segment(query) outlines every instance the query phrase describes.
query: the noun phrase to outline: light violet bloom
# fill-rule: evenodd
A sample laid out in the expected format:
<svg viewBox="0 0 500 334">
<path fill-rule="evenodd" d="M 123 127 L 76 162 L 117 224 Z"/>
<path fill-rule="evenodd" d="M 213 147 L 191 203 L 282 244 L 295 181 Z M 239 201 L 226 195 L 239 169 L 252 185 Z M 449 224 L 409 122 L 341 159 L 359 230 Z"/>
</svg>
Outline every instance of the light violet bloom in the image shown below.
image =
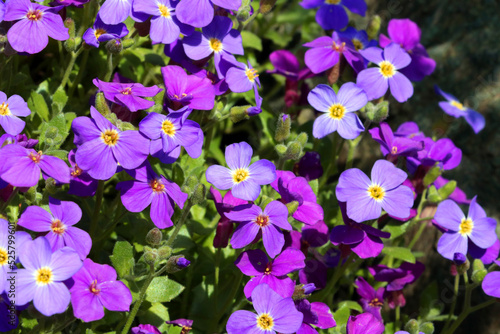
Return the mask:
<svg viewBox="0 0 500 334">
<path fill-rule="evenodd" d="M 129 32 L 125 24 L 124 23 L 120 23 L 116 25 L 109 25 L 104 23 L 98 15 L 92 28 L 87 29 L 83 35 L 83 39 L 87 44 L 92 46 L 98 48 L 100 42 L 105 42 L 113 39 L 117 39 L 125 37 Z"/>
<path fill-rule="evenodd" d="M 242 0 L 182 0 L 177 7 L 177 15 L 179 20 L 183 23 L 191 25 L 198 28 L 204 27 L 210 24 L 214 19 L 214 5 L 225 9 L 237 11 L 242 4 Z"/>
<path fill-rule="evenodd" d="M 7 134 L 15 136 L 21 133 L 25 126 L 25 122 L 19 118 L 19 116 L 24 117 L 29 116 L 31 112 L 26 102 L 18 95 L 13 95 L 8 98 L 6 94 L 0 91 L 0 125 Z"/>
</svg>

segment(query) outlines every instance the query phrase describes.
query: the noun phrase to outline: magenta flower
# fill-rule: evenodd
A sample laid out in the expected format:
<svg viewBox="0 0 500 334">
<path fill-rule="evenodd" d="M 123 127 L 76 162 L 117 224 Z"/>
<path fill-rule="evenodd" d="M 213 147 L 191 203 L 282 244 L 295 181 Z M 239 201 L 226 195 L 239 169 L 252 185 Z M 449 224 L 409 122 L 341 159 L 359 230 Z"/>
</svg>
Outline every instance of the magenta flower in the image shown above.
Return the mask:
<svg viewBox="0 0 500 334">
<path fill-rule="evenodd" d="M 97 88 L 104 93 L 106 99 L 119 105 L 126 106 L 130 111 L 134 112 L 147 109 L 153 106 L 155 102 L 147 100 L 141 97 L 153 97 L 163 90 L 157 86 L 145 87 L 141 84 L 137 83 L 110 83 L 101 81 L 96 78 L 92 81 Z"/>
<path fill-rule="evenodd" d="M 267 256 L 261 249 L 249 250 L 244 252 L 235 260 L 235 265 L 247 276 L 254 276 L 246 284 L 244 290 L 245 296 L 250 300 L 253 290 L 260 284 L 265 283 L 278 294 L 283 297 L 289 297 L 293 294 L 295 287 L 295 283 L 286 275 L 292 272 L 296 271 L 305 267 L 305 256 L 301 251 L 291 248 L 285 250 L 273 260 L 269 261 Z"/>
<path fill-rule="evenodd" d="M 22 214 L 18 221 L 18 225 L 35 232 L 48 232 L 45 236 L 50 245 L 53 253 L 63 247 L 69 246 L 76 251 L 82 261 L 86 258 L 90 251 L 92 245 L 92 241 L 88 233 L 80 229 L 73 226 L 80 221 L 82 214 L 80 207 L 75 202 L 62 201 L 49 197 L 49 206 L 51 213 L 37 206 L 29 206 Z"/>
<path fill-rule="evenodd" d="M 223 248 L 227 247 L 229 240 L 231 234 L 233 230 L 233 222 L 223 214 L 231 211 L 235 207 L 248 204 L 248 202 L 234 197 L 230 190 L 222 197 L 219 191 L 212 187 L 210 187 L 210 192 L 213 197 L 214 203 L 217 211 L 220 217 L 217 227 L 216 232 L 213 243 L 213 246 L 217 248 Z"/>
<path fill-rule="evenodd" d="M 19 52 L 26 52 L 32 54 L 42 51 L 47 45 L 49 40 L 48 37 L 61 41 L 69 39 L 68 28 L 65 27 L 61 16 L 55 13 L 59 9 L 56 7 L 52 8 L 33 3 L 29 0 L 18 0 L 8 2 L 6 6 L 5 21 L 18 21 L 8 30 L 7 37 L 9 42 L 13 49 Z"/>
<path fill-rule="evenodd" d="M 276 179 L 276 168 L 274 164 L 268 160 L 262 159 L 252 164 L 251 161 L 253 151 L 250 145 L 245 142 L 230 145 L 226 147 L 225 154 L 226 161 L 229 168 L 218 165 L 213 165 L 208 168 L 206 172 L 206 177 L 207 181 L 216 187 L 223 190 L 232 189 L 232 194 L 236 197 L 244 200 L 253 201 L 258 198 L 260 191 L 260 186 L 269 184 Z"/>
<path fill-rule="evenodd" d="M 326 329 L 331 328 L 336 326 L 336 323 L 329 307 L 325 304 L 321 302 L 314 302 L 310 303 L 306 298 L 301 300 L 295 301 L 296 309 L 303 314 L 303 322 L 300 327 L 295 334 L 319 334 L 312 326 L 317 327 L 321 329 Z"/>
<path fill-rule="evenodd" d="M 75 134 L 74 143 L 78 146 L 76 154 L 76 162 L 82 170 L 86 170 L 93 179 L 104 180 L 111 178 L 115 173 L 119 164 L 126 169 L 135 169 L 145 161 L 149 153 L 149 140 L 138 132 L 133 130 L 121 131 L 114 125 L 97 111 L 93 106 L 90 111 L 92 118 L 86 117 L 78 117 L 72 121 L 72 129 Z"/>
<path fill-rule="evenodd" d="M 375 47 L 368 48 L 360 51 L 363 57 L 379 67 L 365 69 L 359 73 L 356 82 L 366 93 L 369 100 L 377 99 L 383 96 L 390 87 L 391 93 L 397 101 L 402 103 L 407 101 L 413 94 L 413 86 L 409 79 L 403 74 L 399 70 L 404 68 L 410 64 L 411 58 L 397 43 L 392 43 L 382 50 L 382 49 Z"/>
<path fill-rule="evenodd" d="M 31 112 L 26 102 L 18 95 L 13 95 L 8 98 L 6 94 L 0 91 L 0 125 L 7 134 L 14 136 L 20 134 L 23 130 L 25 126 L 25 122 L 18 117 L 19 116 L 24 117 L 29 116 Z"/>
<path fill-rule="evenodd" d="M 85 322 L 90 322 L 104 318 L 104 308 L 113 311 L 129 311 L 132 300 L 132 296 L 129 290 L 125 284 L 117 280 L 117 275 L 115 269 L 108 265 L 102 265 L 94 263 L 91 259 L 85 259 L 81 268 L 77 273 L 73 275 L 74 285 L 70 288 L 71 296 L 71 302 L 73 309 L 74 317 L 81 319 Z"/>
<path fill-rule="evenodd" d="M 43 154 L 42 151 L 37 152 L 33 149 L 29 149 L 17 144 L 5 145 L 0 151 L 2 156 L 0 163 L 0 176 L 3 180 L 16 187 L 31 187 L 37 184 L 40 177 L 40 171 L 46 176 L 51 177 L 61 183 L 70 183 L 70 173 L 69 168 L 64 161 L 56 157 Z"/>
<path fill-rule="evenodd" d="M 267 73 L 272 73 L 282 75 L 289 80 L 296 81 L 302 80 L 311 75 L 311 71 L 306 67 L 302 69 L 300 67 L 300 63 L 295 55 L 291 52 L 287 50 L 278 50 L 273 52 L 269 56 L 269 60 L 276 69 L 269 71 L 268 69 Z"/>
<path fill-rule="evenodd" d="M 182 0 L 176 10 L 178 19 L 183 23 L 199 28 L 209 25 L 214 19 L 214 12 L 213 5 L 226 9 L 237 11 L 242 4 L 242 0 Z"/>
<path fill-rule="evenodd" d="M 87 172 L 82 170 L 76 163 L 75 158 L 75 154 L 76 150 L 74 149 L 68 153 L 68 160 L 71 166 L 70 171 L 70 178 L 68 194 L 72 195 L 81 196 L 94 196 L 97 190 L 98 186 L 98 181 L 92 178 Z"/>
<path fill-rule="evenodd" d="M 235 210 L 225 214 L 226 217 L 236 222 L 240 222 L 231 239 L 231 246 L 236 249 L 242 248 L 252 243 L 261 231 L 264 245 L 266 251 L 270 257 L 275 258 L 281 251 L 285 242 L 282 229 L 290 231 L 292 227 L 288 221 L 288 209 L 283 203 L 276 201 L 272 201 L 262 210 L 259 206 L 255 205 L 243 209 Z"/>
<path fill-rule="evenodd" d="M 154 172 L 147 160 L 143 165 L 134 170 L 126 170 L 135 180 L 124 181 L 117 184 L 117 188 L 121 193 L 121 200 L 126 209 L 132 212 L 142 212 L 151 204 L 150 216 L 153 222 L 157 227 L 162 229 L 167 228 L 173 225 L 171 218 L 174 212 L 175 203 L 182 209 L 184 204 L 188 197 L 188 195 L 182 192 L 179 186 L 175 183 L 167 179 L 162 175 L 158 175 Z"/>
<path fill-rule="evenodd" d="M 322 138 L 336 131 L 343 139 L 355 139 L 360 133 L 364 131 L 364 127 L 359 118 L 355 113 L 366 105 L 368 101 L 367 96 L 363 90 L 354 83 L 346 83 L 339 89 L 338 94 L 329 86 L 322 84 L 319 85 L 310 92 L 308 96 L 308 100 L 312 107 L 324 114 L 316 119 L 313 125 L 313 136 L 316 138 Z"/>
<path fill-rule="evenodd" d="M 375 316 L 378 320 L 383 321 L 381 314 L 381 309 L 384 303 L 384 298 L 385 288 L 381 287 L 376 290 L 362 277 L 358 277 L 355 282 L 355 284 L 357 287 L 356 291 L 361 297 L 360 303 L 363 307 L 363 311 L 370 313 Z"/>
<path fill-rule="evenodd" d="M 388 160 L 394 160 L 398 156 L 411 156 L 416 157 L 418 151 L 421 151 L 424 147 L 424 142 L 415 140 L 408 138 L 399 136 L 395 136 L 390 127 L 386 122 L 382 122 L 379 127 L 380 128 L 376 127 L 369 130 L 371 137 L 380 144 L 380 148 L 384 156 L 388 156 Z"/>
<path fill-rule="evenodd" d="M 380 216 L 382 208 L 392 216 L 400 218 L 407 218 L 410 214 L 410 210 L 413 205 L 414 200 L 413 191 L 408 187 L 401 184 L 407 179 L 407 174 L 403 171 L 397 168 L 391 163 L 385 160 L 377 160 L 374 165 L 371 172 L 371 180 L 360 170 L 356 168 L 349 169 L 345 171 L 340 175 L 339 182 L 336 188 L 336 196 L 339 201 L 346 202 L 348 217 L 359 223 L 371 219 L 376 219 Z"/>
<path fill-rule="evenodd" d="M 266 284 L 261 284 L 254 289 L 251 296 L 254 308 L 258 314 L 244 310 L 239 310 L 233 313 L 228 320 L 226 327 L 228 334 L 249 334 L 265 332 L 270 334 L 283 333 L 295 333 L 301 326 L 303 319 L 303 314 L 297 311 L 291 297 L 284 298 L 275 292 Z"/>
<path fill-rule="evenodd" d="M 155 326 L 148 324 L 141 324 L 137 327 L 133 327 L 131 330 L 132 334 L 162 334 Z"/>
<path fill-rule="evenodd" d="M 341 30 L 348 25 L 349 18 L 344 6 L 352 12 L 365 17 L 367 6 L 364 0 L 303 0 L 300 4 L 304 9 L 310 9 L 320 7 L 316 14 L 316 20 L 321 27 L 326 30 Z"/>
<path fill-rule="evenodd" d="M 35 308 L 41 313 L 46 316 L 50 316 L 54 314 L 63 313 L 70 303 L 70 292 L 63 282 L 70 278 L 82 267 L 82 263 L 77 252 L 69 247 L 63 247 L 52 253 L 50 244 L 45 237 L 39 237 L 31 242 L 27 242 L 20 251 L 20 261 L 25 269 L 20 269 L 17 274 L 16 287 L 16 305 L 24 305 L 33 300 Z"/>
<path fill-rule="evenodd" d="M 179 334 L 188 334 L 191 329 L 192 329 L 193 321 L 193 320 L 188 319 L 184 319 L 180 318 L 182 319 L 178 319 L 170 321 L 166 321 L 166 324 L 170 324 L 177 327 L 181 327 L 181 333 Z"/>
<path fill-rule="evenodd" d="M 438 243 L 438 252 L 445 258 L 452 260 L 455 253 L 467 254 L 469 241 L 479 248 L 485 249 L 491 247 L 497 240 L 495 231 L 496 227 L 496 220 L 492 218 L 487 217 L 485 212 L 482 208 L 476 201 L 477 196 L 472 199 L 469 207 L 469 211 L 466 217 L 459 206 L 453 200 L 445 200 L 439 204 L 434 219 L 437 224 L 448 230 L 441 237 Z"/>
<path fill-rule="evenodd" d="M 109 41 L 115 39 L 119 39 L 125 37 L 129 32 L 125 24 L 121 23 L 114 25 L 110 25 L 103 23 L 98 14 L 92 28 L 87 29 L 83 35 L 83 39 L 85 43 L 94 47 L 99 47 L 99 43 Z"/>
<path fill-rule="evenodd" d="M 356 316 L 350 316 L 347 323 L 347 330 L 346 334 L 368 334 L 366 333 L 375 334 L 381 334 L 385 332 L 385 327 L 382 321 L 378 320 L 375 316 L 370 313 L 363 313 Z"/>
</svg>

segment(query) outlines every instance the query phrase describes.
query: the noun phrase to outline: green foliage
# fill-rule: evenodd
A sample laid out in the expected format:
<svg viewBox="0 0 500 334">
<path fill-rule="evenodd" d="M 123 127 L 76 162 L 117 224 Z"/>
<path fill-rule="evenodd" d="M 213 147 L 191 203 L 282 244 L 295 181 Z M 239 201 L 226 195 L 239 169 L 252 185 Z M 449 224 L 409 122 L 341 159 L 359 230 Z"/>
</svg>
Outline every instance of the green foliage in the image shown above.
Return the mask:
<svg viewBox="0 0 500 334">
<path fill-rule="evenodd" d="M 124 278 L 128 275 L 132 274 L 132 269 L 135 263 L 132 245 L 126 241 L 119 241 L 115 243 L 113 251 L 113 255 L 109 256 L 113 266 L 116 270 L 119 277 Z"/>
<path fill-rule="evenodd" d="M 180 294 L 184 290 L 184 286 L 172 280 L 165 276 L 161 276 L 159 277 L 155 277 L 149 286 L 146 292 L 146 300 L 153 303 L 158 303 L 169 302 Z"/>
</svg>

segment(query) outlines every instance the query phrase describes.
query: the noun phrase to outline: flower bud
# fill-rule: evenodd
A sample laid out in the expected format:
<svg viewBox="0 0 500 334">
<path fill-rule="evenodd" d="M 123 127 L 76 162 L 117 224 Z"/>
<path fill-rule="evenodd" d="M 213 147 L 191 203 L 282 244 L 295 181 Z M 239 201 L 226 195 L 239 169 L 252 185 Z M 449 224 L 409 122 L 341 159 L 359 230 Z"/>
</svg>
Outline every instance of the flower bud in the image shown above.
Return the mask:
<svg viewBox="0 0 500 334">
<path fill-rule="evenodd" d="M 292 296 L 293 300 L 300 300 L 304 299 L 309 295 L 316 290 L 316 287 L 314 283 L 310 283 L 308 284 L 304 284 L 296 285 Z"/>
<path fill-rule="evenodd" d="M 434 203 L 438 203 L 442 201 L 442 199 L 438 192 L 436 188 L 433 184 L 430 188 L 429 186 L 428 194 L 427 198 L 429 202 Z"/>
<path fill-rule="evenodd" d="M 291 121 L 290 116 L 286 114 L 281 114 L 279 118 L 278 119 L 276 131 L 275 136 L 275 140 L 278 142 L 282 142 L 287 139 L 290 135 Z"/>
<path fill-rule="evenodd" d="M 53 194 L 58 190 L 57 187 L 56 182 L 53 178 L 49 177 L 46 181 L 45 179 L 45 189 L 49 194 Z"/>
<path fill-rule="evenodd" d="M 261 14 L 268 14 L 272 10 L 275 5 L 277 0 L 261 0 L 259 10 Z"/>
<path fill-rule="evenodd" d="M 145 239 L 146 239 L 146 242 L 152 246 L 157 246 L 161 243 L 163 236 L 162 232 L 159 229 L 155 227 L 148 232 Z"/>
<path fill-rule="evenodd" d="M 192 175 L 186 179 L 182 187 L 181 186 L 181 190 L 189 195 L 193 194 L 193 193 L 196 189 L 199 183 L 199 182 L 198 178 Z"/>
<path fill-rule="evenodd" d="M 286 204 L 288 211 L 289 215 L 291 216 L 297 210 L 299 206 L 299 202 L 297 201 L 293 201 Z"/>
<path fill-rule="evenodd" d="M 145 249 L 144 257 L 144 261 L 148 264 L 154 264 L 158 259 L 159 258 L 157 250 L 155 249 L 150 248 L 146 246 Z"/>
<path fill-rule="evenodd" d="M 279 156 L 283 156 L 286 152 L 287 151 L 287 147 L 286 146 L 282 144 L 279 144 L 275 146 L 275 149 Z"/>
<path fill-rule="evenodd" d="M 284 157 L 288 160 L 297 160 L 301 157 L 302 153 L 302 146 L 299 141 L 290 142 L 285 153 Z"/>
<path fill-rule="evenodd" d="M 96 95 L 95 106 L 98 111 L 105 117 L 111 113 L 111 111 L 108 104 L 106 99 L 105 98 L 103 93 L 102 92 L 98 92 Z"/>
<path fill-rule="evenodd" d="M 405 327 L 405 331 L 409 332 L 409 334 L 419 334 L 419 326 L 418 321 L 414 319 L 410 319 L 406 324 Z"/>
<path fill-rule="evenodd" d="M 486 269 L 482 269 L 482 270 L 473 271 L 471 278 L 474 283 L 481 283 L 484 279 L 488 272 Z"/>
<path fill-rule="evenodd" d="M 167 273 L 173 273 L 177 272 L 186 267 L 189 266 L 190 262 L 181 255 L 176 255 L 178 256 L 171 256 L 168 260 L 166 265 L 167 269 L 166 268 Z"/>
<path fill-rule="evenodd" d="M 457 182 L 453 180 L 451 180 L 438 190 L 439 195 L 441 196 L 443 200 L 448 198 L 455 190 L 457 185 Z"/>
<path fill-rule="evenodd" d="M 436 165 L 436 166 L 433 167 L 428 171 L 423 179 L 423 183 L 426 188 L 428 186 L 435 182 L 438 177 L 442 174 L 442 171 L 440 167 Z"/>
<path fill-rule="evenodd" d="M 371 102 L 370 102 L 365 106 L 366 116 L 370 120 L 375 123 L 379 123 L 383 121 L 388 117 L 389 111 L 389 102 L 387 101 L 383 101 L 375 105 Z"/>
<path fill-rule="evenodd" d="M 198 184 L 195 189 L 191 198 L 192 199 L 192 203 L 193 205 L 202 203 L 205 199 L 206 192 L 206 188 L 204 184 Z"/>
<path fill-rule="evenodd" d="M 381 25 L 381 17 L 378 15 L 374 15 L 369 23 L 369 24 L 366 30 L 367 34 L 369 39 L 378 39 L 378 35 Z"/>
<path fill-rule="evenodd" d="M 419 330 L 425 334 L 433 334 L 435 329 L 433 323 L 429 322 L 426 322 L 421 325 Z"/>
<path fill-rule="evenodd" d="M 134 47 L 135 41 L 136 40 L 129 38 L 127 38 L 122 41 L 122 43 L 123 49 L 127 49 L 132 47 L 133 45 Z"/>
<path fill-rule="evenodd" d="M 230 111 L 230 118 L 233 123 L 237 123 L 244 120 L 249 119 L 249 117 L 246 111 L 247 109 L 251 107 L 252 106 L 246 105 L 248 106 L 240 106 L 232 107 Z"/>
<path fill-rule="evenodd" d="M 77 48 L 78 46 L 75 38 L 74 37 L 70 37 L 72 38 L 67 39 L 63 44 L 65 48 L 68 52 L 74 52 Z"/>
<path fill-rule="evenodd" d="M 176 264 L 179 269 L 183 269 L 189 266 L 191 262 L 185 258 L 183 257 L 177 259 Z"/>
<path fill-rule="evenodd" d="M 71 39 L 75 37 L 75 24 L 74 20 L 70 18 L 66 18 L 65 22 L 64 20 L 64 25 L 67 29 L 68 27 L 68 33 Z"/>
<path fill-rule="evenodd" d="M 57 127 L 51 126 L 50 125 L 45 133 L 45 137 L 48 138 L 54 139 L 58 134 L 58 130 Z"/>
<path fill-rule="evenodd" d="M 37 187 L 35 186 L 31 187 L 30 187 L 27 192 L 24 193 L 24 197 L 26 202 L 29 204 L 31 204 L 36 201 L 37 191 Z"/>
<path fill-rule="evenodd" d="M 106 44 L 106 49 L 112 54 L 118 54 L 123 50 L 123 46 L 121 40 L 119 39 L 115 39 L 108 41 Z"/>
<path fill-rule="evenodd" d="M 158 251 L 158 255 L 160 260 L 168 259 L 171 256 L 172 252 L 172 248 L 168 246 L 162 246 L 156 251 Z"/>
<path fill-rule="evenodd" d="M 251 14 L 252 7 L 251 9 L 251 7 L 247 5 L 248 6 L 242 6 L 238 11 L 236 17 L 239 22 L 243 22 L 248 20 Z"/>
<path fill-rule="evenodd" d="M 300 143 L 303 148 L 307 143 L 308 139 L 308 135 L 304 132 L 303 132 L 299 134 L 296 140 L 296 141 Z"/>
</svg>

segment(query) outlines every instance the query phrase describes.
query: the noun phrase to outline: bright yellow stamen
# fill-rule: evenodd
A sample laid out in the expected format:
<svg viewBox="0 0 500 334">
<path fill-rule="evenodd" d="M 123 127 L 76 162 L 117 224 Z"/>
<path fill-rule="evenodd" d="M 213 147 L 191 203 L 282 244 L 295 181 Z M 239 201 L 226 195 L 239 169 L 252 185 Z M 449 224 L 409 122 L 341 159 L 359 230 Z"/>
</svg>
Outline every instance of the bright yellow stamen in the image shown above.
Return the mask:
<svg viewBox="0 0 500 334">
<path fill-rule="evenodd" d="M 158 193 L 163 192 L 163 191 L 165 187 L 162 183 L 155 179 L 150 184 L 151 187 L 155 193 Z"/>
<path fill-rule="evenodd" d="M 132 93 L 132 88 L 130 87 L 125 88 L 123 91 L 120 92 L 124 95 L 131 95 Z"/>
<path fill-rule="evenodd" d="M 162 4 L 159 5 L 159 11 L 160 9 L 161 16 L 168 18 L 172 16 L 171 15 L 169 8 Z"/>
<path fill-rule="evenodd" d="M 450 104 L 455 107 L 461 110 L 464 110 L 465 108 L 463 104 L 457 101 L 451 101 Z M 1 115 L 1 111 L 0 113 Z"/>
<path fill-rule="evenodd" d="M 11 111 L 10 111 L 8 103 L 2 102 L 4 103 L 0 104 L 0 116 L 7 116 L 11 115 Z"/>
<path fill-rule="evenodd" d="M 100 29 L 96 29 L 94 32 L 94 34 L 97 40 L 100 36 L 101 36 L 106 33 L 106 30 L 102 28 L 98 28 Z"/>
<path fill-rule="evenodd" d="M 42 267 L 36 271 L 35 277 L 37 285 L 47 285 L 53 282 L 53 277 L 52 271 L 50 268 L 46 267 Z"/>
<path fill-rule="evenodd" d="M 39 152 L 35 154 L 31 152 L 30 152 L 28 156 L 33 162 L 38 163 L 40 162 L 42 155 L 42 151 L 39 151 Z"/>
<path fill-rule="evenodd" d="M 115 146 L 117 143 L 119 139 L 119 135 L 117 131 L 115 130 L 106 130 L 105 132 L 101 133 L 101 138 L 106 145 L 111 146 Z"/>
<path fill-rule="evenodd" d="M 379 65 L 380 69 L 380 73 L 386 78 L 391 78 L 396 72 L 396 70 L 393 64 L 388 61 L 382 61 Z"/>
<path fill-rule="evenodd" d="M 257 327 L 258 327 L 263 330 L 272 330 L 272 329 L 274 326 L 274 321 L 272 317 L 268 314 L 267 313 L 263 313 L 257 317 Z"/>
<path fill-rule="evenodd" d="M 462 235 L 468 235 L 472 232 L 474 225 L 473 221 L 469 218 L 465 219 L 466 218 L 463 218 L 459 226 L 459 230 L 458 232 Z"/>
<path fill-rule="evenodd" d="M 255 78 L 259 77 L 258 72 L 256 69 L 252 68 L 247 68 L 245 72 L 245 73 L 249 80 L 250 81 L 253 83 L 255 80 Z"/>
<path fill-rule="evenodd" d="M 94 280 L 91 284 L 89 288 L 90 292 L 92 292 L 94 294 L 99 294 L 100 290 L 97 286 L 97 280 Z"/>
<path fill-rule="evenodd" d="M 398 151 L 398 148 L 395 146 L 393 146 L 391 150 L 391 154 L 396 155 Z"/>
<path fill-rule="evenodd" d="M 372 307 L 381 307 L 383 305 L 383 301 L 382 303 L 378 298 L 376 298 L 372 299 L 369 303 L 369 305 Z"/>
<path fill-rule="evenodd" d="M 336 120 L 340 120 L 343 118 L 346 111 L 345 107 L 343 105 L 339 104 L 335 104 L 331 106 L 330 106 L 328 110 L 329 114 L 330 117 Z"/>
<path fill-rule="evenodd" d="M 219 39 L 215 38 L 211 38 L 209 41 L 210 48 L 215 52 L 219 52 L 222 51 L 223 47 L 222 43 Z"/>
<path fill-rule="evenodd" d="M 344 42 L 340 43 L 342 44 L 337 44 L 334 40 L 332 47 L 332 49 L 338 52 L 343 52 L 346 43 Z"/>
<path fill-rule="evenodd" d="M 269 217 L 265 215 L 258 215 L 255 221 L 259 226 L 264 227 L 268 225 L 269 225 Z"/>
<path fill-rule="evenodd" d="M 167 120 L 164 120 L 162 124 L 162 131 L 166 134 L 171 137 L 175 135 L 176 131 L 176 129 L 174 125 L 171 121 Z"/>
<path fill-rule="evenodd" d="M 0 267 L 6 265 L 8 262 L 8 254 L 5 248 L 0 247 Z"/>
<path fill-rule="evenodd" d="M 353 41 L 352 42 L 356 50 L 358 51 L 362 49 L 363 49 L 363 43 L 359 40 L 355 38 L 351 40 Z"/>
<path fill-rule="evenodd" d="M 232 177 L 233 177 L 233 181 L 238 184 L 242 182 L 248 178 L 250 174 L 248 171 L 248 170 L 241 168 L 234 170 Z"/>
<path fill-rule="evenodd" d="M 70 173 L 70 174 L 75 177 L 81 175 L 83 171 L 82 169 L 78 167 L 79 166 L 75 164 L 74 169 L 75 170 Z"/>
<path fill-rule="evenodd" d="M 56 219 L 51 224 L 51 226 L 52 232 L 58 235 L 60 235 L 64 234 L 66 228 L 65 226 L 60 220 Z"/>
<path fill-rule="evenodd" d="M 29 11 L 26 15 L 27 19 L 31 21 L 37 21 L 41 19 L 43 14 L 42 11 L 37 9 L 38 10 L 29 10 Z"/>
<path fill-rule="evenodd" d="M 378 185 L 371 185 L 368 189 L 367 191 L 370 197 L 372 197 L 374 200 L 379 201 L 383 200 L 385 193 L 384 189 Z"/>
</svg>

